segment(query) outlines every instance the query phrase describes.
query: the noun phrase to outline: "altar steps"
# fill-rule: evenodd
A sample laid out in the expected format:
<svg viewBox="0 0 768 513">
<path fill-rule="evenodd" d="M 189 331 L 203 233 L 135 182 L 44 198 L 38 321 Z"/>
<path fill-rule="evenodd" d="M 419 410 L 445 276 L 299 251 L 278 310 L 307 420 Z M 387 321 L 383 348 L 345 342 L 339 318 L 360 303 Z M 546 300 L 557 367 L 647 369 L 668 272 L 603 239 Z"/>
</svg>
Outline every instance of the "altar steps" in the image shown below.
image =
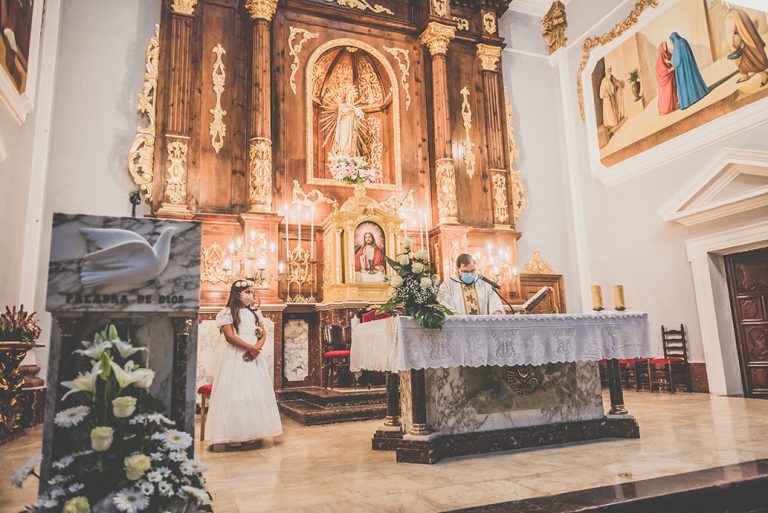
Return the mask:
<svg viewBox="0 0 768 513">
<path fill-rule="evenodd" d="M 383 388 L 330 390 L 317 387 L 304 387 L 306 388 L 285 389 L 278 392 L 278 405 L 281 412 L 290 418 L 305 425 L 318 425 L 343 422 L 360 421 L 380 418 L 384 418 L 386 414 L 386 392 Z"/>
</svg>

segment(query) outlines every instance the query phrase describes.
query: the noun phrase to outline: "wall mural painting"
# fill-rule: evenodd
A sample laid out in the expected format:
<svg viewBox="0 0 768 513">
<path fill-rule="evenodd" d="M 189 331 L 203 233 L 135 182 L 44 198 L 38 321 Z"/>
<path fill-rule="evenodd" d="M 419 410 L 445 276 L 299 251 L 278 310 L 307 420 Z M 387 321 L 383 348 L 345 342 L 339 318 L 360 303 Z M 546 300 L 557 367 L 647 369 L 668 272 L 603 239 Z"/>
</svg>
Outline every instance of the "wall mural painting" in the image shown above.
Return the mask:
<svg viewBox="0 0 768 513">
<path fill-rule="evenodd" d="M 24 92 L 27 77 L 32 27 L 33 5 L 35 0 L 0 0 L 0 23 L 2 27 L 2 34 L 0 38 L 0 49 L 1 59 L 0 64 L 8 74 L 19 93 Z"/>
<path fill-rule="evenodd" d="M 768 58 L 766 51 L 768 28 L 768 15 L 763 11 L 747 8 L 717 0 L 682 0 L 642 28 L 598 61 L 591 74 L 597 134 L 601 161 L 606 167 L 615 164 L 746 105 L 768 96 Z"/>
<path fill-rule="evenodd" d="M 385 238 L 383 229 L 376 223 L 370 221 L 366 221 L 361 223 L 356 227 L 354 237 L 354 246 L 355 250 L 354 261 L 355 273 L 357 282 L 367 283 L 374 282 L 383 282 L 386 269 L 386 262 L 385 257 L 386 253 Z"/>
</svg>

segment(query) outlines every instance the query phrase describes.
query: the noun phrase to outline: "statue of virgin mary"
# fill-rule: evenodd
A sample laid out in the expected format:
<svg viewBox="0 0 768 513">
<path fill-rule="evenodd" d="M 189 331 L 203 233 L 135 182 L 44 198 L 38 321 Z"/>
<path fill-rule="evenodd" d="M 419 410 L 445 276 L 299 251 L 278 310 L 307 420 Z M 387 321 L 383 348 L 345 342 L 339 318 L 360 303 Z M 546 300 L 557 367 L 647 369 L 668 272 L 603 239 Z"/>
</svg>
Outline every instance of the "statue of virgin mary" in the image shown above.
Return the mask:
<svg viewBox="0 0 768 513">
<path fill-rule="evenodd" d="M 356 92 L 354 87 L 349 87 L 343 97 L 332 98 L 322 106 L 324 111 L 321 121 L 323 129 L 326 134 L 325 142 L 326 146 L 332 136 L 334 141 L 330 150 L 331 155 L 352 157 L 360 155 L 360 147 L 363 137 L 363 131 L 362 122 L 364 118 L 363 109 L 358 106 L 356 100 Z"/>
</svg>

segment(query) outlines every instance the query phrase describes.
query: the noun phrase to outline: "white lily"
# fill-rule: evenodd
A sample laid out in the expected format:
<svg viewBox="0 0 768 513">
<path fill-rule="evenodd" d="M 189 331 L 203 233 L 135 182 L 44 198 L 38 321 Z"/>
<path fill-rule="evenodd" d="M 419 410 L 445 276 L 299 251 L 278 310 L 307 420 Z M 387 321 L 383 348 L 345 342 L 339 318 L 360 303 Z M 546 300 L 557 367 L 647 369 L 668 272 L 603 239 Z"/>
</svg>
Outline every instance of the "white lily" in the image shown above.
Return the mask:
<svg viewBox="0 0 768 513">
<path fill-rule="evenodd" d="M 123 368 L 122 368 L 114 362 L 111 362 L 111 366 L 118 384 L 122 389 L 134 384 L 138 388 L 149 388 L 154 378 L 155 372 L 149 369 L 141 369 L 133 370 L 134 363 L 132 361 L 128 361 Z"/>
<path fill-rule="evenodd" d="M 73 381 L 63 381 L 61 384 L 65 387 L 71 389 L 60 399 L 63 401 L 71 394 L 79 392 L 88 392 L 93 393 L 96 388 L 96 382 L 99 375 L 99 362 L 96 361 L 91 371 L 84 373 L 80 373 Z"/>
<path fill-rule="evenodd" d="M 126 358 L 138 352 L 144 350 L 148 349 L 145 347 L 136 347 L 129 343 L 123 341 L 118 338 L 111 342 L 117 350 L 122 358 Z"/>
<path fill-rule="evenodd" d="M 109 341 L 103 341 L 97 342 L 90 344 L 85 341 L 82 341 L 86 348 L 82 349 L 75 350 L 74 352 L 84 355 L 92 359 L 97 360 L 101 357 L 105 350 L 112 348 L 112 343 Z"/>
</svg>

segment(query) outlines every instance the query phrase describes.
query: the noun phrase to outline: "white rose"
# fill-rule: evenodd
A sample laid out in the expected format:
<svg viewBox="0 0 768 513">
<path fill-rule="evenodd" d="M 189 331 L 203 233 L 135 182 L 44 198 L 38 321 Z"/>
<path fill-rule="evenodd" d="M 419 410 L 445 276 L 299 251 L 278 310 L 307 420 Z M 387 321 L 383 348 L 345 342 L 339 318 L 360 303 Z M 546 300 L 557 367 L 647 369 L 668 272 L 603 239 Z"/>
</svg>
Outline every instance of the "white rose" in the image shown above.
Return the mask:
<svg viewBox="0 0 768 513">
<path fill-rule="evenodd" d="M 409 264 L 410 262 L 410 257 L 406 254 L 402 254 L 398 256 L 398 262 L 401 266 L 405 266 Z"/>
<path fill-rule="evenodd" d="M 137 454 L 135 455 L 129 456 L 124 459 L 125 470 L 127 479 L 135 481 L 141 478 L 151 465 L 151 459 L 147 456 L 143 454 Z"/>
<path fill-rule="evenodd" d="M 92 428 L 90 436 L 92 449 L 97 452 L 102 452 L 107 450 L 112 446 L 114 432 L 113 428 L 104 426 Z"/>
<path fill-rule="evenodd" d="M 421 260 L 425 260 L 428 258 L 428 254 L 426 250 L 421 250 L 417 252 L 416 253 L 416 258 L 420 259 Z"/>
<path fill-rule="evenodd" d="M 417 274 L 422 273 L 424 270 L 424 266 L 423 264 L 419 262 L 415 262 L 412 266 L 412 271 Z"/>
<path fill-rule="evenodd" d="M 134 384 L 135 387 L 143 389 L 148 389 L 151 385 L 153 381 L 155 376 L 155 372 L 150 369 L 140 369 L 133 372 L 138 376 Z"/>
<path fill-rule="evenodd" d="M 420 287 L 425 290 L 428 289 L 432 286 L 432 282 L 431 278 L 427 277 L 422 277 L 420 281 Z"/>
<path fill-rule="evenodd" d="M 411 249 L 413 245 L 413 241 L 411 238 L 405 237 L 403 240 L 403 247 L 406 249 Z"/>
<path fill-rule="evenodd" d="M 136 408 L 137 399 L 135 397 L 125 396 L 116 398 L 112 401 L 113 409 L 113 415 L 118 418 L 126 418 L 132 415 Z"/>
<path fill-rule="evenodd" d="M 394 275 L 390 280 L 390 285 L 395 288 L 399 288 L 403 283 L 403 279 L 398 275 Z"/>
<path fill-rule="evenodd" d="M 65 502 L 61 513 L 91 513 L 90 505 L 87 498 L 83 496 L 78 496 L 70 499 Z"/>
<path fill-rule="evenodd" d="M 432 282 L 434 286 L 438 286 L 440 283 L 440 277 L 436 274 L 435 273 L 432 277 Z"/>
</svg>

